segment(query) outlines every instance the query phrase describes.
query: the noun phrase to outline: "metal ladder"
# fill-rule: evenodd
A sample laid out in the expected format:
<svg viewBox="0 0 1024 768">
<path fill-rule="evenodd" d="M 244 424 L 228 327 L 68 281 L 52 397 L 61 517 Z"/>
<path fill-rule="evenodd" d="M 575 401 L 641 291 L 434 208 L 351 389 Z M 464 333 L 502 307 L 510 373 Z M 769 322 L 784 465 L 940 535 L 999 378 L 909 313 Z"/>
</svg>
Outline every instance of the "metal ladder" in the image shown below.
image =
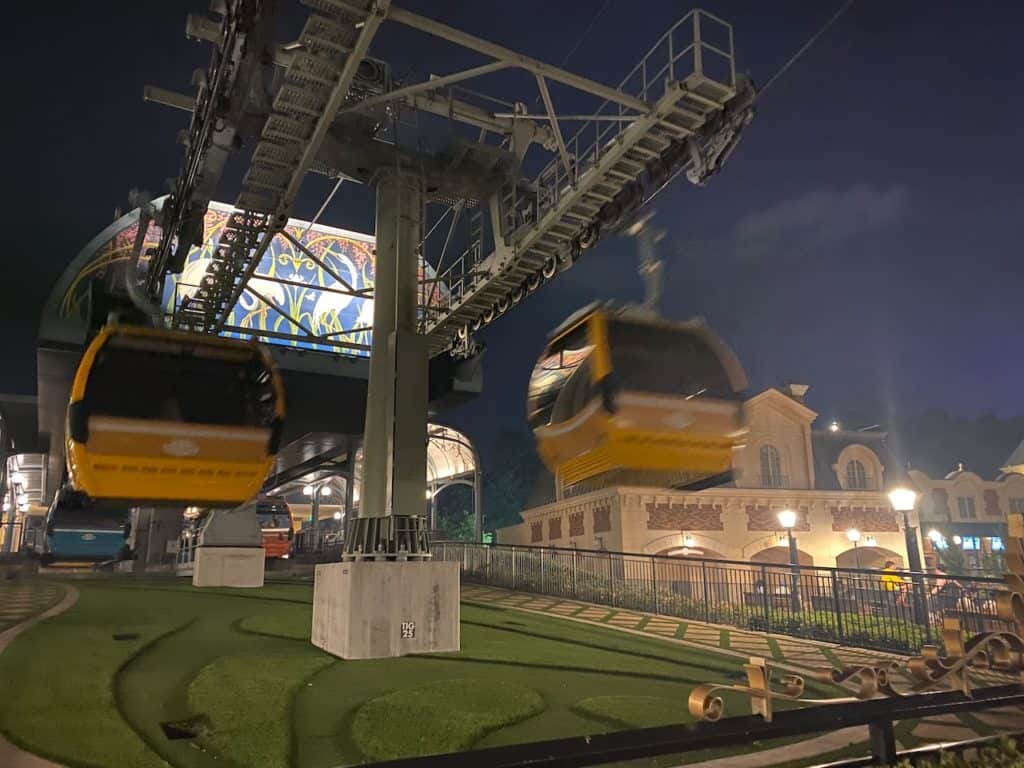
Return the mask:
<svg viewBox="0 0 1024 768">
<path fill-rule="evenodd" d="M 339 90 L 347 91 L 377 25 L 368 23 L 370 0 L 343 2 L 328 0 L 303 0 L 303 4 L 313 9 L 298 40 L 300 44 L 288 66 L 255 149 L 239 195 L 206 272 L 194 294 L 183 299 L 174 315 L 173 327 L 202 332 L 219 331 L 274 235 L 284 228 L 297 184 L 308 169 L 312 146 L 322 140 L 326 125 L 321 126 L 329 112 L 328 125 L 335 112 L 328 107 Z M 350 57 L 358 56 L 360 61 L 349 62 Z"/>
</svg>

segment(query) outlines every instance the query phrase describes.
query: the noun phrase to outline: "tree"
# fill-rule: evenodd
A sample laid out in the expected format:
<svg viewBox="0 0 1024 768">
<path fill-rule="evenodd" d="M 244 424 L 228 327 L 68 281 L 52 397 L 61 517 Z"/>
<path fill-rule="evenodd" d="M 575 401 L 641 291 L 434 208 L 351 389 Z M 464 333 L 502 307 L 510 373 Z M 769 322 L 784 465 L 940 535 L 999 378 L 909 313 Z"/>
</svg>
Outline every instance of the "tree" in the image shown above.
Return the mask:
<svg viewBox="0 0 1024 768">
<path fill-rule="evenodd" d="M 461 541 L 474 541 L 473 495 L 470 486 L 458 484 L 446 488 L 439 493 L 436 499 L 436 527 L 443 538 Z"/>
<path fill-rule="evenodd" d="M 494 456 L 483 474 L 484 504 L 484 528 L 489 531 L 521 522 L 520 512 L 526 507 L 542 467 L 536 451 L 533 435 L 525 430 L 505 430 L 498 435 L 495 444 Z"/>
<path fill-rule="evenodd" d="M 966 572 L 966 559 L 963 551 L 961 547 L 951 542 L 944 547 L 937 549 L 937 554 L 940 567 L 947 573 L 958 574 L 962 574 Z"/>
</svg>

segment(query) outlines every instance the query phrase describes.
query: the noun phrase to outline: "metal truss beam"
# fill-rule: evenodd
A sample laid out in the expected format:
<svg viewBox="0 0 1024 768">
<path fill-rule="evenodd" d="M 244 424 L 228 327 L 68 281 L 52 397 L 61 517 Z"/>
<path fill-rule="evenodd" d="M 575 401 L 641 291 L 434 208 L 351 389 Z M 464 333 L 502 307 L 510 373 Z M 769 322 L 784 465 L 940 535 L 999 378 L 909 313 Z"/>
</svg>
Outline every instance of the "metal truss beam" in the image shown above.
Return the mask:
<svg viewBox="0 0 1024 768">
<path fill-rule="evenodd" d="M 438 90 L 454 83 L 459 82 L 511 67 L 510 63 L 502 61 L 496 61 L 489 64 L 434 78 L 385 93 L 378 96 L 365 99 L 352 106 L 338 112 L 338 115 L 363 110 L 409 97 L 420 93 Z"/>
<path fill-rule="evenodd" d="M 577 114 L 573 115 L 556 115 L 556 119 L 560 121 L 615 122 L 634 122 L 638 116 L 634 115 L 612 115 L 590 114 Z M 501 113 L 494 113 L 494 117 L 499 118 L 505 118 L 523 120 L 549 121 L 553 118 L 547 114 Z"/>
<path fill-rule="evenodd" d="M 536 79 L 539 91 L 546 109 L 549 120 L 566 173 L 569 178 L 573 179 L 573 168 L 559 124 L 555 110 L 546 81 L 543 75 L 537 74 Z"/>
<path fill-rule="evenodd" d="M 512 131 L 513 118 L 546 120 L 546 116 L 527 116 L 510 113 L 495 114 L 479 106 L 460 99 L 446 97 L 435 93 L 431 90 L 427 90 L 405 96 L 415 109 L 499 134 L 506 134 Z M 155 86 L 145 86 L 143 100 L 191 113 L 195 107 L 195 99 L 191 96 Z M 546 125 L 538 125 L 535 140 L 545 145 L 552 137 Z M 341 114 L 366 111 L 368 100 L 346 108 Z M 395 98 L 389 93 L 384 101 L 390 103 Z M 431 81 L 431 89 L 439 88 L 436 81 Z M 581 117 L 560 117 L 560 119 L 584 119 Z M 630 120 L 629 115 L 615 119 Z"/>
<path fill-rule="evenodd" d="M 150 102 L 189 112 L 193 112 L 195 108 L 195 99 L 191 96 L 155 86 L 145 85 L 143 93 L 143 98 L 145 102 Z"/>
<path fill-rule="evenodd" d="M 546 77 L 550 79 L 646 114 L 650 109 L 650 105 L 644 101 L 629 95 L 619 90 L 551 65 L 491 42 L 479 38 L 429 18 L 396 6 L 391 6 L 387 13 L 388 19 L 413 28 L 500 61 Z"/>
<path fill-rule="evenodd" d="M 512 131 L 513 123 L 511 116 L 498 117 L 484 108 L 459 99 L 449 98 L 430 92 L 425 92 L 412 96 L 413 107 L 425 112 L 454 120 L 475 127 L 500 134 L 507 134 Z M 547 142 L 550 135 L 546 126 L 538 126 L 535 140 L 543 144 Z"/>
<path fill-rule="evenodd" d="M 310 475 L 326 468 L 333 473 L 346 468 L 352 457 L 352 452 L 347 444 L 333 447 L 300 463 L 269 476 L 262 489 L 264 493 L 272 493 L 278 491 L 285 486 L 305 479 Z"/>
</svg>

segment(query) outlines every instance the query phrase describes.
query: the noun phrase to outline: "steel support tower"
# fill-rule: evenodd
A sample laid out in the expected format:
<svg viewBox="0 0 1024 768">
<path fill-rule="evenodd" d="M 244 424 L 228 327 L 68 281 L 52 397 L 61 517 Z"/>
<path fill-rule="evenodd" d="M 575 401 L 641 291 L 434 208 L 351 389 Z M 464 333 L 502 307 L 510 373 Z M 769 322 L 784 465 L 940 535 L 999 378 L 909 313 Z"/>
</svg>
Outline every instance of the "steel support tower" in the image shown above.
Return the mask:
<svg viewBox="0 0 1024 768">
<path fill-rule="evenodd" d="M 318 257 L 282 231 L 308 172 L 375 186 L 377 245 L 370 383 L 364 438 L 365 467 L 359 516 L 348 524 L 345 555 L 352 558 L 429 558 L 424 519 L 428 360 L 442 354 L 464 359 L 477 353 L 473 332 L 515 307 L 542 284 L 572 267 L 604 234 L 623 231 L 640 208 L 678 175 L 701 185 L 726 162 L 753 115 L 754 86 L 735 70 L 731 25 L 698 9 L 671 25 L 616 87 L 602 84 L 380 0 L 303 0 L 311 15 L 296 41 L 275 41 L 273 5 L 255 0 L 228 0 L 220 17 L 190 16 L 188 34 L 215 45 L 210 69 L 194 78 L 200 88 L 195 98 L 150 86 L 146 98 L 192 112 L 184 168 L 160 217 L 162 244 L 145 258 L 145 284 L 156 298 L 168 272 L 179 271 L 189 247 L 202 242 L 202 218 L 230 153 L 247 155 L 249 165 L 227 229 L 204 277 L 173 304 L 167 324 L 204 333 L 221 333 L 233 306 L 245 291 L 291 323 L 274 337 L 326 344 L 346 353 L 345 334 L 317 334 L 249 284 L 273 237 L 286 236 L 317 264 Z M 394 82 L 389 64 L 369 56 L 372 41 L 387 22 L 409 27 L 486 58 L 485 64 L 415 82 Z M 499 97 L 465 89 L 464 82 L 504 70 L 525 71 L 523 92 Z M 570 90 L 573 102 L 590 101 L 591 108 L 566 115 L 555 106 Z M 448 127 L 445 142 L 423 128 L 433 119 Z M 338 277 L 334 292 L 355 291 Z"/>
</svg>

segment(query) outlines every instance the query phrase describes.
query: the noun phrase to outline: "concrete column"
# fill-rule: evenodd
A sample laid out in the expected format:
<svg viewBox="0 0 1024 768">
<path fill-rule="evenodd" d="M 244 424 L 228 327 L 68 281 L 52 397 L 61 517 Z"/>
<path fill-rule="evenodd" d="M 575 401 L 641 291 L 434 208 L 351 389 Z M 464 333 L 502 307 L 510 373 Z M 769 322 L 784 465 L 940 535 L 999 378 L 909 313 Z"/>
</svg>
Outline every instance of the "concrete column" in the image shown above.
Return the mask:
<svg viewBox="0 0 1024 768">
<path fill-rule="evenodd" d="M 421 234 L 422 187 L 418 176 L 390 169 L 381 173 L 377 183 L 376 255 L 372 349 L 363 446 L 364 460 L 359 517 L 382 517 L 396 512 L 400 514 L 420 514 L 424 500 L 426 467 L 427 355 L 425 340 L 416 332 L 417 310 L 418 251 Z"/>
<path fill-rule="evenodd" d="M 473 494 L 474 527 L 475 543 L 481 543 L 483 539 L 482 479 L 482 473 L 479 464 L 479 457 L 475 450 L 473 453 L 475 463 L 472 488 Z"/>
<path fill-rule="evenodd" d="M 429 503 L 429 515 L 428 528 L 433 534 L 437 529 L 437 505 L 436 498 L 438 491 L 436 485 L 431 485 L 431 495 Z"/>
<path fill-rule="evenodd" d="M 133 572 L 168 569 L 172 568 L 174 559 L 167 551 L 167 544 L 180 538 L 183 520 L 183 509 L 174 507 L 162 508 L 143 507 L 136 510 L 132 517 L 132 542 L 137 556 L 132 567 Z"/>
<path fill-rule="evenodd" d="M 6 514 L 6 519 L 3 546 L 3 552 L 6 554 L 19 549 L 12 545 L 14 537 L 16 516 L 18 512 L 17 500 L 14 495 L 13 490 L 11 492 L 0 495 L 3 500 L 8 502 L 10 508 Z"/>
<path fill-rule="evenodd" d="M 318 530 L 320 503 L 320 490 L 322 486 L 316 485 L 313 489 L 311 497 L 311 522 L 310 527 L 313 540 L 313 546 L 314 552 L 318 550 L 319 539 Z"/>
<path fill-rule="evenodd" d="M 7 517 L 4 534 L 3 545 L 3 553 L 6 554 L 10 553 L 16 549 L 11 546 L 14 538 L 16 507 L 12 506 L 10 510 L 6 513 Z"/>
<path fill-rule="evenodd" d="M 353 512 L 354 506 L 354 493 L 356 477 L 355 467 L 358 447 L 358 441 L 354 438 L 350 438 L 349 442 L 348 457 L 348 464 L 346 476 L 346 485 L 344 507 L 345 522 L 347 522 Z"/>
</svg>

